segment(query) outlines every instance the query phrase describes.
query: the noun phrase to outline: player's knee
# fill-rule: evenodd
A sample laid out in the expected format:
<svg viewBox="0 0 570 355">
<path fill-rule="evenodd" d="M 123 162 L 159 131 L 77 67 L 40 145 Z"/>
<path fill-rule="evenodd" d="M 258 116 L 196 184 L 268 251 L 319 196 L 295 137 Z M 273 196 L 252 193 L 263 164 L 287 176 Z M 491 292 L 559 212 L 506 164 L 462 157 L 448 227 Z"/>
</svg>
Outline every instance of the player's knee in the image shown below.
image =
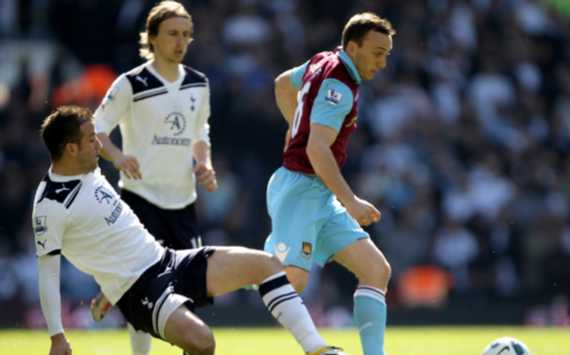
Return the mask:
<svg viewBox="0 0 570 355">
<path fill-rule="evenodd" d="M 268 253 L 263 252 L 260 258 L 261 262 L 257 265 L 261 267 L 260 271 L 262 271 L 264 278 L 268 277 L 283 270 L 283 267 L 279 260 L 274 256 Z"/>
<path fill-rule="evenodd" d="M 191 354 L 202 355 L 213 355 L 215 352 L 215 340 L 213 334 L 209 328 L 205 327 L 198 331 L 194 330 L 192 332 L 188 332 L 184 338 L 184 344 L 183 349 Z"/>
<path fill-rule="evenodd" d="M 293 287 L 296 291 L 298 293 L 302 293 L 305 289 L 307 286 L 307 281 L 302 279 L 292 279 L 294 280 L 290 280 L 290 282 Z"/>
<path fill-rule="evenodd" d="M 391 277 L 392 271 L 391 266 L 386 258 L 382 257 L 370 262 L 362 275 L 357 275 L 361 283 L 368 284 L 381 289 L 385 290 Z"/>
<path fill-rule="evenodd" d="M 298 293 L 300 293 L 304 291 L 307 286 L 308 282 L 308 279 L 304 273 L 300 270 L 292 269 L 288 269 L 287 272 L 287 276 L 288 278 L 290 283 L 296 291 Z"/>
</svg>

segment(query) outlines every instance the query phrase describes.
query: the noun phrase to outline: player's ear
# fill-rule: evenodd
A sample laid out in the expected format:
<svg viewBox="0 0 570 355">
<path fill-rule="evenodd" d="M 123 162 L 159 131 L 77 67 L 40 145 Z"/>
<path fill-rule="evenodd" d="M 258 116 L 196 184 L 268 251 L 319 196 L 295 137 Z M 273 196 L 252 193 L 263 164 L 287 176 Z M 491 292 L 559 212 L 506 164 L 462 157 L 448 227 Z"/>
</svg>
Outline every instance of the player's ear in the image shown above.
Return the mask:
<svg viewBox="0 0 570 355">
<path fill-rule="evenodd" d="M 75 142 L 70 142 L 66 143 L 64 150 L 69 155 L 73 157 L 77 156 L 77 155 L 79 151 L 79 144 Z"/>
<path fill-rule="evenodd" d="M 351 40 L 347 43 L 345 51 L 352 57 L 354 57 L 356 54 L 356 50 L 357 52 L 358 45 L 355 41 Z"/>
</svg>

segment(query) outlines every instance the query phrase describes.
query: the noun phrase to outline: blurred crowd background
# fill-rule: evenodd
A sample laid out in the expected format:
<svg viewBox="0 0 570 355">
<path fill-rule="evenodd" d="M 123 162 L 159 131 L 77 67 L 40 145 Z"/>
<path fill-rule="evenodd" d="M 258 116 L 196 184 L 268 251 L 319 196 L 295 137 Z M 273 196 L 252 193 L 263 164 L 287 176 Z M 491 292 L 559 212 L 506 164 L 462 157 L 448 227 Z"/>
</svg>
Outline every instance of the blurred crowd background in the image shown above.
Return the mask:
<svg viewBox="0 0 570 355">
<path fill-rule="evenodd" d="M 195 35 L 185 62 L 208 75 L 212 92 L 211 137 L 220 190 L 212 194 L 200 190 L 198 206 L 206 243 L 217 245 L 238 244 L 261 249 L 270 226 L 265 207 L 265 185 L 270 175 L 280 164 L 285 125 L 273 100 L 273 80 L 277 74 L 308 59 L 314 52 L 337 47 L 344 22 L 354 13 L 369 10 L 388 18 L 398 31 L 387 69 L 361 89 L 359 128 L 352 140 L 345 175 L 359 196 L 374 202 L 383 211 L 383 219 L 368 231 L 392 263 L 393 275 L 389 291 L 390 323 L 508 323 L 569 326 L 570 262 L 570 5 L 565 1 L 498 0 L 395 0 L 325 1 L 277 0 L 193 0 L 185 4 L 195 20 Z M 37 133 L 42 119 L 58 104 L 79 104 L 95 109 L 115 76 L 143 62 L 138 56 L 138 34 L 155 0 L 0 0 L 0 308 L 0 326 L 40 327 L 42 322 L 37 293 L 36 263 L 30 217 L 33 192 L 49 165 L 48 155 Z M 319 325 L 349 325 L 354 279 L 339 268 L 328 267 L 314 275 L 305 297 Z M 91 279 L 64 263 L 62 282 L 65 323 L 80 327 L 93 327 L 86 305 L 98 289 Z M 246 291 L 221 299 L 217 305 L 231 311 L 207 314 L 223 323 L 229 314 L 262 306 Z M 103 172 L 116 184 L 117 174 L 110 164 L 102 161 Z M 122 322 L 116 313 L 104 325 Z"/>
</svg>

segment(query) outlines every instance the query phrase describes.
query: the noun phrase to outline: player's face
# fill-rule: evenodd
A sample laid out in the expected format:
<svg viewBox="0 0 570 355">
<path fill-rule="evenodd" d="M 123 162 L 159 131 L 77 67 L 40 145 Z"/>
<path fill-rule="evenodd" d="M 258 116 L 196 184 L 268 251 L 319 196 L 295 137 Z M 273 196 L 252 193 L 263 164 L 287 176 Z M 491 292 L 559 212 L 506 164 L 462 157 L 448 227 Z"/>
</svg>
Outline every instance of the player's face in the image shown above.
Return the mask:
<svg viewBox="0 0 570 355">
<path fill-rule="evenodd" d="M 182 17 L 174 17 L 161 22 L 159 26 L 158 33 L 155 37 L 151 37 L 150 40 L 154 48 L 154 56 L 158 59 L 174 63 L 180 63 L 186 54 L 188 45 L 192 39 L 192 30 L 190 20 Z"/>
<path fill-rule="evenodd" d="M 363 80 L 372 80 L 376 74 L 386 66 L 387 62 L 387 58 L 392 48 L 392 40 L 391 36 L 375 31 L 369 31 L 365 36 L 360 46 L 355 43 L 352 49 L 354 51 L 353 58 L 360 75 Z"/>
<path fill-rule="evenodd" d="M 82 171 L 87 172 L 95 170 L 98 165 L 99 156 L 102 145 L 95 133 L 94 126 L 92 121 L 87 121 L 81 125 L 81 139 L 78 145 L 77 156 L 77 161 L 80 166 Z"/>
</svg>

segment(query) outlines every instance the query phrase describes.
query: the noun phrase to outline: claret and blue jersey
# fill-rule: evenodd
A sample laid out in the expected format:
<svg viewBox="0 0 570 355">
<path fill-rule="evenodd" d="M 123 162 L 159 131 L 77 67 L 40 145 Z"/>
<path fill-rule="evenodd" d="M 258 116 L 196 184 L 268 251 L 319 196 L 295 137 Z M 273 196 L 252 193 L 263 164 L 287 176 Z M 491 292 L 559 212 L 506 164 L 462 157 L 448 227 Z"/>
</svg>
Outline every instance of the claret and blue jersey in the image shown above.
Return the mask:
<svg viewBox="0 0 570 355">
<path fill-rule="evenodd" d="M 275 172 L 268 183 L 267 192 L 267 201 L 268 211 L 272 221 L 272 231 L 265 243 L 265 250 L 277 256 L 284 265 L 310 270 L 312 264 L 324 265 L 339 251 L 358 240 L 369 237 L 355 219 L 351 217 L 332 192 L 315 173 L 306 153 L 311 122 L 334 128 L 338 134 L 330 149 L 340 167 L 346 162 L 348 138 L 356 127 L 358 100 L 358 90 L 361 80 L 359 73 L 347 53 L 341 50 L 317 53 L 304 64 L 294 69 L 291 78 L 293 85 L 298 88 L 297 107 L 291 129 L 291 138 L 284 154 L 283 166 Z"/>
<path fill-rule="evenodd" d="M 360 76 L 353 62 L 345 51 L 340 48 L 336 50 L 318 53 L 301 66 L 294 68 L 291 77 L 292 83 L 299 91 L 297 99 L 297 107 L 291 129 L 291 139 L 285 151 L 283 164 L 287 169 L 310 174 L 315 174 L 306 154 L 306 149 L 310 132 L 310 123 L 316 123 L 330 127 L 337 131 L 338 135 L 331 148 L 338 165 L 341 166 L 346 162 L 348 138 L 356 127 L 358 108 L 358 91 L 361 81 Z"/>
</svg>

